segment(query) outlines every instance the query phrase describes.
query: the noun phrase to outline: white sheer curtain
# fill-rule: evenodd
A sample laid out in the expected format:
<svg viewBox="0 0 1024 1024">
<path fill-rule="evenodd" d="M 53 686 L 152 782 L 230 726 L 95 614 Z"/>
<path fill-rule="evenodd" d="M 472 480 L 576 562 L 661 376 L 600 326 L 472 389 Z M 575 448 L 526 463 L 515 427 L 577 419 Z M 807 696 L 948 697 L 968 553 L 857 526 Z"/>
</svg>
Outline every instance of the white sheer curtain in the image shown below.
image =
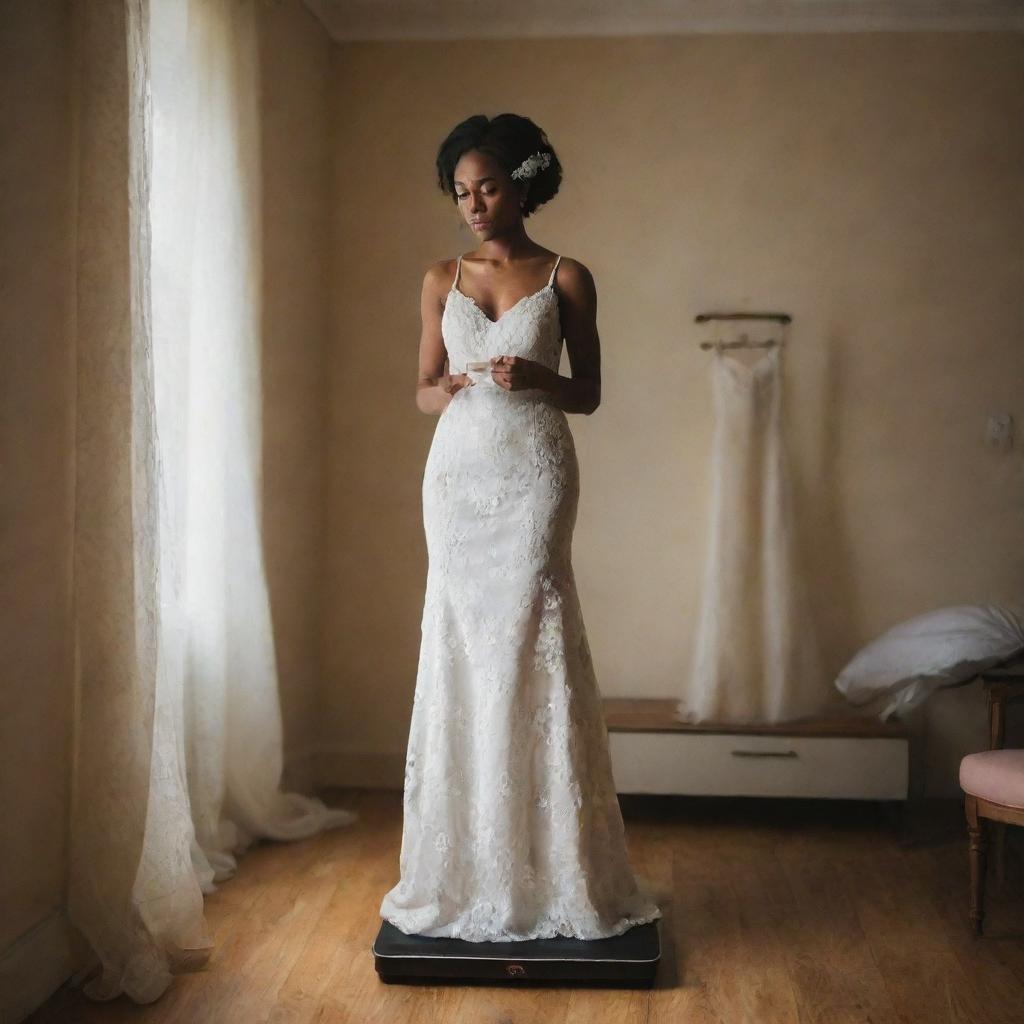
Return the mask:
<svg viewBox="0 0 1024 1024">
<path fill-rule="evenodd" d="M 109 999 L 123 992 L 139 1003 L 158 998 L 175 972 L 205 963 L 211 947 L 203 916 L 203 895 L 233 873 L 238 855 L 257 837 L 294 840 L 356 820 L 355 814 L 300 794 L 281 792 L 282 730 L 260 522 L 260 169 L 256 0 L 94 0 L 74 6 L 77 82 L 79 268 L 75 590 L 77 687 L 69 914 L 103 969 L 85 988 L 90 998 Z"/>
</svg>

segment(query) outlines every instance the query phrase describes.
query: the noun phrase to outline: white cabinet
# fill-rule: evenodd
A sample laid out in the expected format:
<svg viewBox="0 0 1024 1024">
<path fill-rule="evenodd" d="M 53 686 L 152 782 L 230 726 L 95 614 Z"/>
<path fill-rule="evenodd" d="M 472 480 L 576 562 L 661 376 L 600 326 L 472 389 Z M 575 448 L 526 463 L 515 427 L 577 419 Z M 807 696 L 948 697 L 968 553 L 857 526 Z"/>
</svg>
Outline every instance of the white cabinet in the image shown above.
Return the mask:
<svg viewBox="0 0 1024 1024">
<path fill-rule="evenodd" d="M 606 699 L 604 703 L 616 788 L 621 793 L 741 796 L 809 797 L 890 800 L 908 799 L 909 735 L 901 724 L 856 717 L 815 720 L 771 726 L 688 725 L 674 719 L 674 702 L 659 700 Z"/>
</svg>

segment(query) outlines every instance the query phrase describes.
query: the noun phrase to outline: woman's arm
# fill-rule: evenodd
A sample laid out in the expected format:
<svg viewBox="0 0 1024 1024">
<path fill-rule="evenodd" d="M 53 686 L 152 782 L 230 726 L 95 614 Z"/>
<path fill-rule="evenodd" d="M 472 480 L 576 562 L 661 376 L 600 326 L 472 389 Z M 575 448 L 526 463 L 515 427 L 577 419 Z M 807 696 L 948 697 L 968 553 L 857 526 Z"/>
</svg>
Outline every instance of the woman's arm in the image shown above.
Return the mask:
<svg viewBox="0 0 1024 1024">
<path fill-rule="evenodd" d="M 424 278 L 421 294 L 421 313 L 422 325 L 419 349 L 419 371 L 416 389 L 416 400 L 418 408 L 424 413 L 439 414 L 445 409 L 457 391 L 470 382 L 467 374 L 449 374 L 446 369 L 447 357 L 441 329 L 441 319 L 444 307 L 444 299 L 449 287 L 448 281 L 454 272 L 442 261 L 429 268 Z"/>
<path fill-rule="evenodd" d="M 544 377 L 541 387 L 552 394 L 558 407 L 567 412 L 581 412 L 589 415 L 597 409 L 601 400 L 600 345 L 596 319 L 596 286 L 588 268 L 577 261 L 563 257 L 558 278 L 561 324 L 571 368 L 571 377 L 564 377 L 553 371 Z"/>
</svg>

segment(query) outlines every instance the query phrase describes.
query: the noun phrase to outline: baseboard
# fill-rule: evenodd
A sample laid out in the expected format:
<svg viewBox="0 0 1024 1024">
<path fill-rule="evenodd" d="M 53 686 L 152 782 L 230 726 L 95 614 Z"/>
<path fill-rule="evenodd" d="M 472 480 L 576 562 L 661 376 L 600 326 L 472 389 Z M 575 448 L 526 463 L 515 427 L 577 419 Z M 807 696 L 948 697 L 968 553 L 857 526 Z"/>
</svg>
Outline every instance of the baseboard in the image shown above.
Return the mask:
<svg viewBox="0 0 1024 1024">
<path fill-rule="evenodd" d="M 72 926 L 62 908 L 52 910 L 39 922 L 16 940 L 0 957 L 0 1024 L 18 1024 L 47 1000 L 76 970 L 73 948 Z"/>
</svg>

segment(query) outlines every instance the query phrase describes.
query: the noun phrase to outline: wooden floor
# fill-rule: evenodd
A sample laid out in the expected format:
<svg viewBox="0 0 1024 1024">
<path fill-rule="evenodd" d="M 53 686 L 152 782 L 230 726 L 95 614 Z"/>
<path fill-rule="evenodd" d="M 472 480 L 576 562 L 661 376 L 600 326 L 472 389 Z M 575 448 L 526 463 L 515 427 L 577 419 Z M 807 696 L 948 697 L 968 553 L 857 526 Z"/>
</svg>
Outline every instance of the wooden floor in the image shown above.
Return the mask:
<svg viewBox="0 0 1024 1024">
<path fill-rule="evenodd" d="M 383 894 L 396 882 L 401 835 L 401 795 L 396 791 L 342 790 L 324 794 L 330 803 L 359 811 L 361 821 L 311 840 L 291 844 L 261 843 L 242 858 L 239 874 L 206 899 L 207 919 L 216 947 L 204 971 L 179 975 L 159 1002 L 139 1007 L 124 999 L 94 1005 L 66 985 L 29 1019 L 34 1024 L 129 1021 L 186 1024 L 312 1024 L 456 1022 L 463 1024 L 722 1022 L 728 1024 L 791 1022 L 966 1022 L 1020 1024 L 1024 1019 L 1024 885 L 1014 842 L 1001 891 L 990 881 L 988 935 L 975 939 L 967 920 L 967 845 L 958 820 L 949 817 L 917 821 L 905 842 L 875 804 L 814 801 L 622 798 L 632 862 L 662 906 L 662 958 L 657 986 L 650 990 L 387 985 L 378 981 L 370 948 L 380 924 L 378 909 Z"/>
</svg>

